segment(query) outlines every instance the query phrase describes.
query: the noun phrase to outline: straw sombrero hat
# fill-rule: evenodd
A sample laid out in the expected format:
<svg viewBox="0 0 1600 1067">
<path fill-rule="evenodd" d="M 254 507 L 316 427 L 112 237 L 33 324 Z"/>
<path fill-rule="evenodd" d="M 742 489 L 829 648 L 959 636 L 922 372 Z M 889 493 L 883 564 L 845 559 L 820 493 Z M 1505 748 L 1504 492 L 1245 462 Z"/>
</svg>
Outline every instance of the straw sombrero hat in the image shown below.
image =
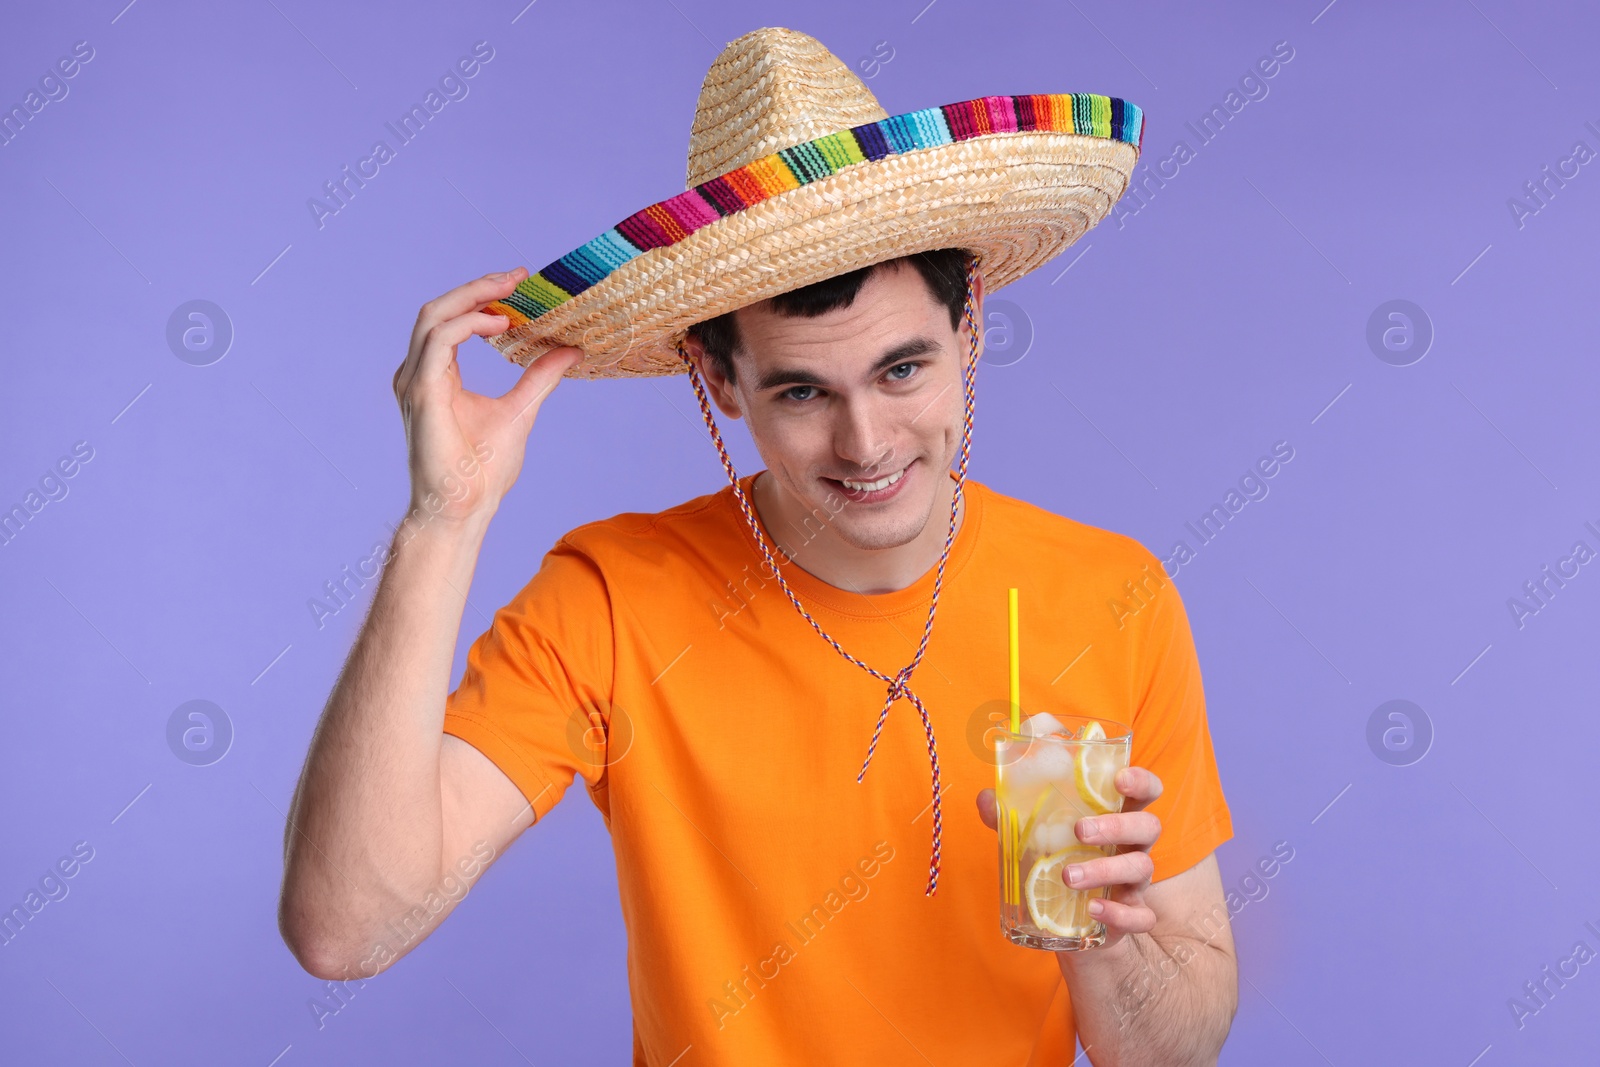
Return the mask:
<svg viewBox="0 0 1600 1067">
<path fill-rule="evenodd" d="M 1117 98 L 1080 93 L 982 97 L 889 117 L 863 83 L 816 39 L 785 28 L 761 28 L 728 43 L 704 78 L 691 131 L 685 192 L 651 205 L 529 276 L 507 297 L 484 306 L 511 319 L 508 330 L 487 339 L 509 359 L 524 366 L 558 345 L 577 345 L 586 355 L 565 376 L 584 378 L 671 375 L 687 370 L 675 347 L 692 324 L 850 270 L 924 250 L 959 246 L 977 254 L 990 293 L 1054 258 L 1106 215 L 1126 188 L 1137 160 L 1143 124 L 1141 108 Z"/>
</svg>

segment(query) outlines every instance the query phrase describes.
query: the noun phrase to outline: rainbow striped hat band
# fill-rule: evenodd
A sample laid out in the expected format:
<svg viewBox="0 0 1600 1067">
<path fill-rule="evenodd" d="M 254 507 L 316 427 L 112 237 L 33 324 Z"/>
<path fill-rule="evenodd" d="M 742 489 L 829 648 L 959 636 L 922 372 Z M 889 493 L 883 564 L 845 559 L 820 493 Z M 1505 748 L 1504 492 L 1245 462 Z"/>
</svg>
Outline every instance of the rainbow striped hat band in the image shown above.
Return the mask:
<svg viewBox="0 0 1600 1067">
<path fill-rule="evenodd" d="M 764 29 L 731 43 L 706 76 L 691 143 L 689 188 L 644 208 L 525 278 L 511 294 L 482 308 L 510 319 L 510 328 L 489 340 L 507 357 L 524 365 L 555 346 L 576 345 L 586 353 L 569 377 L 613 377 L 682 373 L 674 342 L 689 325 L 793 288 L 880 261 L 932 248 L 965 247 L 978 254 L 989 293 L 1056 255 L 1108 212 L 1127 185 L 1142 140 L 1143 114 L 1139 106 L 1115 97 L 1083 93 L 988 96 L 887 116 L 856 76 L 812 38 L 787 30 Z M 750 115 L 745 136 L 728 134 L 727 114 Z"/>
</svg>

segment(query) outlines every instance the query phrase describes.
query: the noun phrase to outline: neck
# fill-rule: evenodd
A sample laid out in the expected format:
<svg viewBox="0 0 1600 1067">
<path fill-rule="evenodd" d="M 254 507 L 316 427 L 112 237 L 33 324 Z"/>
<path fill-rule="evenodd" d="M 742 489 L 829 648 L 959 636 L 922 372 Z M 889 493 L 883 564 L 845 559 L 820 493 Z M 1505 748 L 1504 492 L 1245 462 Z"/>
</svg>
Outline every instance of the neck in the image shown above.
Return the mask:
<svg viewBox="0 0 1600 1067">
<path fill-rule="evenodd" d="M 761 472 L 752 483 L 752 503 L 764 526 L 787 557 L 812 576 L 843 590 L 868 595 L 893 592 L 909 587 L 937 566 L 949 531 L 949 514 L 956 483 L 948 474 L 940 479 L 928 518 L 919 534 L 908 543 L 884 549 L 864 549 L 846 542 L 831 524 L 812 534 L 804 522 L 809 516 L 801 504 L 790 496 L 766 470 Z M 955 519 L 958 533 L 966 515 L 964 498 Z"/>
</svg>

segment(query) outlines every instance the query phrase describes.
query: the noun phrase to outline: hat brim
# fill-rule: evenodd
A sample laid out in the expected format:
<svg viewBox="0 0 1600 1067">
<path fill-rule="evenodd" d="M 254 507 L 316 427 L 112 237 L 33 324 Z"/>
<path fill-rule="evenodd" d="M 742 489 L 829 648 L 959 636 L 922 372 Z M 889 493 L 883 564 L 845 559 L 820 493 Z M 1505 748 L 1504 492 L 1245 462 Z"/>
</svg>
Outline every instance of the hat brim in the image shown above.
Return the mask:
<svg viewBox="0 0 1600 1067">
<path fill-rule="evenodd" d="M 729 209 L 729 187 L 721 177 L 647 209 L 525 280 L 511 296 L 483 308 L 512 318 L 512 328 L 487 340 L 509 359 L 524 366 L 555 347 L 574 344 L 586 355 L 565 377 L 592 378 L 659 376 L 686 372 L 675 346 L 690 325 L 819 280 L 920 251 L 957 246 L 978 254 L 987 293 L 1013 282 L 1056 256 L 1106 216 L 1127 187 L 1138 158 L 1143 115 L 1132 104 L 1081 94 L 1060 97 L 990 98 L 918 113 L 914 116 L 998 100 L 1071 100 L 1064 123 L 1095 128 L 1094 115 L 1118 115 L 1120 124 L 1099 123 L 1096 134 L 1043 129 L 975 131 L 946 143 L 887 152 L 875 159 L 840 157 L 832 172 L 798 184 L 809 157 L 800 151 L 829 137 L 762 159 L 730 176 L 782 159 L 785 166 L 770 182 L 790 185 L 754 202 Z M 683 223 L 689 197 L 706 217 L 690 232 Z M 910 118 L 900 115 L 856 132 Z M 961 123 L 941 125 L 947 134 Z"/>
</svg>

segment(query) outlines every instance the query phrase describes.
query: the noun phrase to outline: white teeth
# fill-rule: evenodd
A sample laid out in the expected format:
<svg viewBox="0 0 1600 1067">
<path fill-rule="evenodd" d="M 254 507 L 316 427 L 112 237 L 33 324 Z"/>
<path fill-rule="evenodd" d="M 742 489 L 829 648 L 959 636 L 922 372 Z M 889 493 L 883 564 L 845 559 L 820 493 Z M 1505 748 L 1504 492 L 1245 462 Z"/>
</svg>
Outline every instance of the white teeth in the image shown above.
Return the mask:
<svg viewBox="0 0 1600 1067">
<path fill-rule="evenodd" d="M 846 487 L 855 491 L 876 491 L 887 487 L 898 481 L 904 472 L 904 467 L 902 470 L 873 482 L 860 482 L 848 480 L 841 480 Z"/>
</svg>

